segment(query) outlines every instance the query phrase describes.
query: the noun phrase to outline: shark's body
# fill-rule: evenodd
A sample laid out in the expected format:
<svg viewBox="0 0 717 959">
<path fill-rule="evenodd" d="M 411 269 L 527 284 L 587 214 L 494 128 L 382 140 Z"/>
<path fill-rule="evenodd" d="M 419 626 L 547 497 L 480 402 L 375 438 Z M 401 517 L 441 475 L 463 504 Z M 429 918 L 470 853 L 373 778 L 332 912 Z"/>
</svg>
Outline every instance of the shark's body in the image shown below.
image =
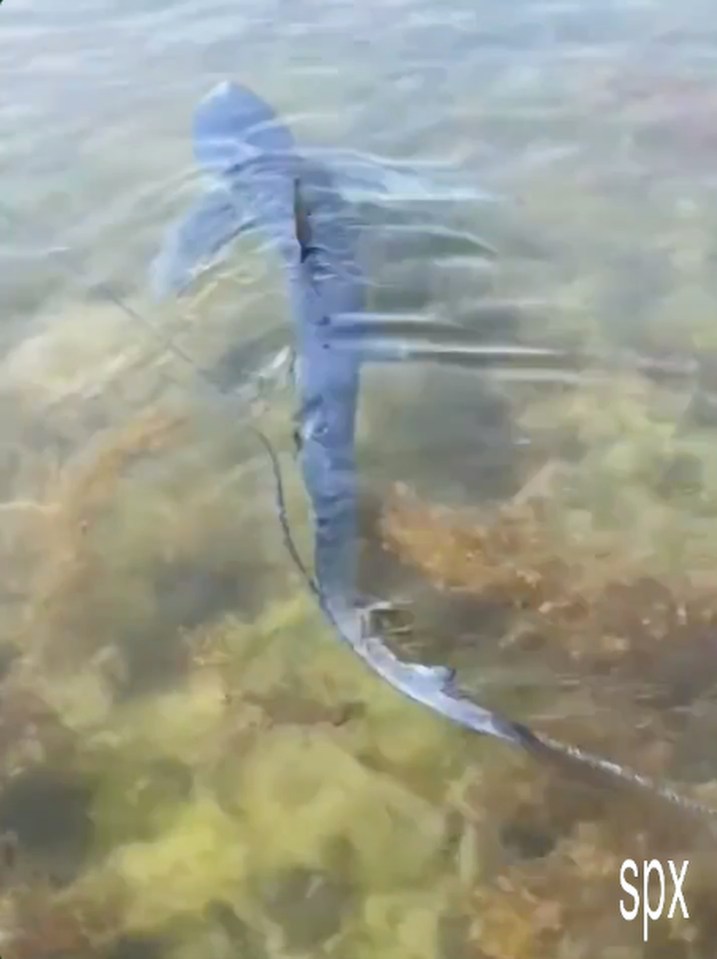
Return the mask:
<svg viewBox="0 0 717 959">
<path fill-rule="evenodd" d="M 316 524 L 316 576 L 327 595 L 348 595 L 354 581 L 356 479 L 354 445 L 360 359 L 354 351 L 334 351 L 330 342 L 331 327 L 340 313 L 359 313 L 364 309 L 365 287 L 355 256 L 356 232 L 325 168 L 300 156 L 288 127 L 279 122 L 269 107 L 250 91 L 225 82 L 202 101 L 194 117 L 194 151 L 201 166 L 217 178 L 217 185 L 182 223 L 161 260 L 157 276 L 184 285 L 190 271 L 206 254 L 214 255 L 242 229 L 255 228 L 280 256 L 293 325 L 296 383 L 298 394 L 298 437 L 305 484 L 311 498 Z"/>
<path fill-rule="evenodd" d="M 264 102 L 246 88 L 224 82 L 201 102 L 194 117 L 194 151 L 199 164 L 216 179 L 216 185 L 174 229 L 155 266 L 154 279 L 157 292 L 182 291 L 202 264 L 213 259 L 243 228 L 257 229 L 279 254 L 283 266 L 293 325 L 298 409 L 299 450 L 305 485 L 311 500 L 315 525 L 315 571 L 322 607 L 341 637 L 379 674 L 401 692 L 467 727 L 513 740 L 519 739 L 518 728 L 452 692 L 452 671 L 439 667 L 406 664 L 397 659 L 376 635 L 367 634 L 360 598 L 356 595 L 357 497 L 355 431 L 361 363 L 375 352 L 363 349 L 360 336 L 347 344 L 335 335 L 340 327 L 362 329 L 360 317 L 365 307 L 366 283 L 359 267 L 356 246 L 359 235 L 349 207 L 345 204 L 328 168 L 299 152 L 288 129 Z"/>
</svg>

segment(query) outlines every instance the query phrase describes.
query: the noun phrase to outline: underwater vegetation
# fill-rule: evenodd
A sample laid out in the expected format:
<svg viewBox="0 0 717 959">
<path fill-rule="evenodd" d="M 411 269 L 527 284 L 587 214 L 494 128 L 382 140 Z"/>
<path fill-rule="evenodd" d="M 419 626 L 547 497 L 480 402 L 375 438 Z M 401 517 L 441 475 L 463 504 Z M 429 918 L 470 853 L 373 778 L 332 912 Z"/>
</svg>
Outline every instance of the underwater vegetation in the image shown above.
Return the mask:
<svg viewBox="0 0 717 959">
<path fill-rule="evenodd" d="M 381 684 L 336 640 L 298 584 L 277 532 L 265 461 L 214 412 L 173 402 L 146 407 L 95 437 L 90 450 L 39 474 L 35 505 L 13 519 L 25 548 L 23 613 L 8 617 L 3 639 L 0 789 L 2 953 L 12 959 L 189 959 L 201 955 L 534 959 L 546 957 L 708 957 L 714 940 L 714 826 L 650 799 L 575 778 L 571 771 L 540 766 L 498 744 L 462 734 Z M 516 398 L 512 415 L 534 440 L 522 490 L 501 507 L 487 501 L 470 509 L 426 501 L 403 485 L 382 491 L 375 517 L 385 562 L 412 573 L 448 612 L 442 632 L 416 631 L 417 651 L 452 662 L 479 697 L 551 733 L 676 784 L 683 793 L 717 807 L 717 780 L 710 745 L 715 724 L 713 553 L 705 526 L 713 512 L 708 436 L 683 416 L 685 405 L 654 384 L 628 376 L 621 382 Z M 686 894 L 691 916 L 655 923 L 648 943 L 618 915 L 620 862 L 627 857 L 691 859 Z M 286 496 L 301 533 L 302 497 L 297 479 L 290 477 Z"/>
</svg>

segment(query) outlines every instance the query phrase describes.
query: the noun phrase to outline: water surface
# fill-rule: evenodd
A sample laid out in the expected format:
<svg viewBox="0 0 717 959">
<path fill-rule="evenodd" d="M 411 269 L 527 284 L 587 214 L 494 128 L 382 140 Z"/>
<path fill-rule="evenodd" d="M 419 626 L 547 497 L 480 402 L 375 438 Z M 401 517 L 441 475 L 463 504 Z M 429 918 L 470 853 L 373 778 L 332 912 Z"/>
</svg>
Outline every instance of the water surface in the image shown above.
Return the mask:
<svg viewBox="0 0 717 959">
<path fill-rule="evenodd" d="M 146 295 L 146 269 L 168 223 L 201 188 L 188 137 L 193 105 L 219 80 L 233 76 L 267 98 L 307 144 L 338 147 L 415 165 L 450 164 L 460 182 L 498 200 L 391 195 L 356 210 L 372 223 L 364 254 L 376 311 L 454 320 L 488 344 L 579 346 L 611 359 L 611 369 L 482 372 L 431 362 L 371 368 L 364 379 L 360 426 L 364 590 L 403 606 L 408 627 L 389 636 L 403 656 L 452 664 L 479 700 L 560 739 L 615 760 L 716 809 L 715 483 L 714 376 L 717 13 L 709 2 L 503 2 L 209 3 L 5 0 L 0 11 L 0 262 L 3 362 L 0 450 L 2 578 L 0 752 L 0 931 L 8 957 L 336 956 L 413 958 L 712 957 L 715 874 L 711 818 L 686 816 L 655 798 L 594 782 L 461 733 L 386 689 L 341 647 L 315 609 L 282 544 L 269 463 L 244 424 L 260 424 L 280 450 L 294 535 L 309 561 L 312 529 L 292 447 L 291 334 L 277 263 L 249 237 L 183 301 L 156 306 Z M 619 916 L 619 866 L 627 858 L 692 860 L 685 891 L 691 920 L 656 923 L 647 941 Z M 241 395 L 219 401 L 167 344 L 167 338 Z M 468 232 L 497 249 L 493 263 L 425 228 L 427 224 Z"/>
</svg>

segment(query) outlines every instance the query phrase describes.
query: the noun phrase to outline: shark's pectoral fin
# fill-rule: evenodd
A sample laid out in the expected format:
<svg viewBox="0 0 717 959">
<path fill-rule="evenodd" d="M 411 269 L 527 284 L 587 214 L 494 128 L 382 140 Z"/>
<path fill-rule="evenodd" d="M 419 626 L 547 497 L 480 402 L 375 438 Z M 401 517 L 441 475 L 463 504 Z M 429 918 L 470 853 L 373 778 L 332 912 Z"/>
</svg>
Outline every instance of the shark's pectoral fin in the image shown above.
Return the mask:
<svg viewBox="0 0 717 959">
<path fill-rule="evenodd" d="M 199 274 L 215 263 L 231 241 L 243 230 L 253 225 L 251 217 L 239 210 L 231 193 L 224 189 L 217 189 L 206 193 L 189 211 L 186 215 L 169 229 L 160 252 L 150 267 L 150 283 L 153 294 L 158 298 L 181 294 Z"/>
<path fill-rule="evenodd" d="M 329 170 L 336 187 L 344 197 L 355 203 L 374 205 L 394 204 L 406 201 L 422 201 L 494 204 L 503 200 L 501 196 L 481 188 L 461 171 L 450 164 L 412 164 L 408 162 L 396 162 L 366 153 L 324 148 L 320 150 L 302 151 L 309 158 L 313 157 Z"/>
</svg>

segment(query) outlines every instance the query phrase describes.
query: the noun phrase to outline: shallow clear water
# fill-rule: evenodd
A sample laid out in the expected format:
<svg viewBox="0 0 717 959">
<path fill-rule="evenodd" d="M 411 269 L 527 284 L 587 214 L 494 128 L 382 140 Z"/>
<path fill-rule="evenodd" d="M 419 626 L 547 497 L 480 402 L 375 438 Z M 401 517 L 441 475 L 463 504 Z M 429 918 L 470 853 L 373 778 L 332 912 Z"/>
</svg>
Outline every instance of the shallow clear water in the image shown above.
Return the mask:
<svg viewBox="0 0 717 959">
<path fill-rule="evenodd" d="M 294 956 L 510 959 L 713 956 L 714 828 L 707 812 L 692 817 L 649 791 L 633 791 L 465 734 L 393 693 L 340 646 L 314 607 L 283 545 L 269 461 L 245 425 L 260 425 L 279 448 L 292 531 L 310 563 L 311 523 L 292 445 L 291 330 L 276 261 L 248 237 L 182 301 L 154 305 L 146 292 L 147 268 L 167 226 L 201 188 L 188 140 L 192 109 L 215 82 L 233 76 L 267 99 L 306 145 L 337 147 L 417 166 L 428 194 L 420 202 L 394 192 L 356 210 L 372 223 L 363 253 L 377 313 L 456 321 L 482 344 L 579 347 L 601 361 L 531 372 L 508 363 L 491 372 L 431 361 L 371 366 L 363 379 L 359 439 L 363 541 L 362 584 L 367 594 L 405 607 L 409 629 L 391 631 L 390 643 L 407 658 L 451 664 L 478 701 L 717 809 L 714 737 L 717 689 L 714 406 L 717 113 L 717 13 L 710 2 L 424 2 L 196 4 L 5 0 L 0 9 L 0 264 L 2 307 L 0 743 L 0 952 L 11 958 Z M 619 865 L 624 858 L 691 860 L 686 896 L 691 918 L 655 923 L 645 944 L 638 924 L 620 919 Z M 217 399 L 168 341 L 226 384 L 245 388 L 238 398 Z M 496 249 L 489 262 L 470 244 L 435 233 L 449 226 Z"/>
</svg>

